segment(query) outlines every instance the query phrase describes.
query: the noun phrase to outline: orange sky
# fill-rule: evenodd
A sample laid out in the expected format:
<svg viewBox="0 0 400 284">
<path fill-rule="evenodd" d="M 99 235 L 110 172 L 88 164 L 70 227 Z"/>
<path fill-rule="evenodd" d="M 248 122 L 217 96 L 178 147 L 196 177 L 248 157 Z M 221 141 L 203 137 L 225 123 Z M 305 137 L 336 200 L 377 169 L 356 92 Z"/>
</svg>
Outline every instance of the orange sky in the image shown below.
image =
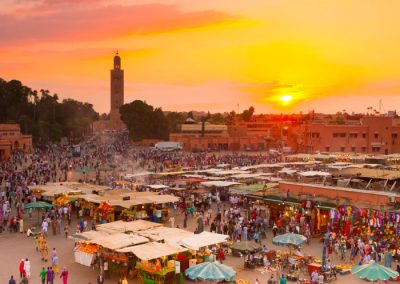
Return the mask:
<svg viewBox="0 0 400 284">
<path fill-rule="evenodd" d="M 319 112 L 354 111 L 366 112 L 368 106 L 378 108 L 380 99 L 385 111 L 400 108 L 400 28 L 400 0 L 386 0 L 384 4 L 375 0 L 338 0 L 334 1 L 304 0 L 120 0 L 1 0 L 0 13 L 0 77 L 9 80 L 15 78 L 34 88 L 46 88 L 64 98 L 70 97 L 92 103 L 99 112 L 109 111 L 109 70 L 112 66 L 113 51 L 119 48 L 125 73 L 125 102 L 141 99 L 167 110 L 192 110 L 229 111 L 255 106 L 257 112 L 293 112 L 315 110 Z"/>
</svg>

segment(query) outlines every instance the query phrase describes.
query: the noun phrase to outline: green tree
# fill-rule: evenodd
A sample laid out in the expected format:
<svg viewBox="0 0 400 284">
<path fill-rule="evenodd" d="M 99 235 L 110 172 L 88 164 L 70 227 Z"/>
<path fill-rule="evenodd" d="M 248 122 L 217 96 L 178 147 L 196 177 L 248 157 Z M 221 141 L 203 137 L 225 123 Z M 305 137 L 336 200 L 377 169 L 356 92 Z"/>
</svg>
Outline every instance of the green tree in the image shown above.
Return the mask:
<svg viewBox="0 0 400 284">
<path fill-rule="evenodd" d="M 143 101 L 136 100 L 128 104 L 125 104 L 120 108 L 121 118 L 127 127 L 129 131 L 130 137 L 135 141 L 139 141 L 145 139 L 168 139 L 169 130 L 169 126 L 168 121 L 161 109 L 161 108 L 154 109 L 153 106 L 149 105 Z"/>
<path fill-rule="evenodd" d="M 19 81 L 15 80 L 7 81 L 0 79 L 0 123 L 19 123 L 21 127 L 21 131 L 26 134 L 32 134 L 34 143 L 47 143 L 53 141 L 57 141 L 62 137 L 68 137 L 76 140 L 82 138 L 90 129 L 93 121 L 97 120 L 99 115 L 95 112 L 91 104 L 83 103 L 73 100 L 65 100 L 60 103 L 57 94 L 51 95 L 49 90 L 42 89 L 38 92 L 25 86 Z"/>
<path fill-rule="evenodd" d="M 249 109 L 243 111 L 241 115 L 241 119 L 245 121 L 249 121 L 252 117 L 254 113 L 255 110 L 253 106 L 249 107 Z"/>
</svg>

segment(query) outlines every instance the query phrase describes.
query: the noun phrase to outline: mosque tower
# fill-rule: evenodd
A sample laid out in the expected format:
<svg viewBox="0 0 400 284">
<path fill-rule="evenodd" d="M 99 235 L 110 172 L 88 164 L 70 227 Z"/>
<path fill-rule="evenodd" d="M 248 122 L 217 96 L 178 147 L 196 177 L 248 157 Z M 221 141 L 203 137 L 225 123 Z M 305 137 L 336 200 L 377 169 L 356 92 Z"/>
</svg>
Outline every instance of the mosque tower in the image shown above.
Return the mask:
<svg viewBox="0 0 400 284">
<path fill-rule="evenodd" d="M 125 127 L 120 118 L 120 114 L 119 109 L 124 103 L 124 70 L 121 69 L 121 59 L 117 51 L 114 57 L 114 67 L 111 71 L 111 85 L 110 83 L 111 91 L 111 102 L 110 119 L 111 127 L 115 129 L 120 129 Z"/>
</svg>

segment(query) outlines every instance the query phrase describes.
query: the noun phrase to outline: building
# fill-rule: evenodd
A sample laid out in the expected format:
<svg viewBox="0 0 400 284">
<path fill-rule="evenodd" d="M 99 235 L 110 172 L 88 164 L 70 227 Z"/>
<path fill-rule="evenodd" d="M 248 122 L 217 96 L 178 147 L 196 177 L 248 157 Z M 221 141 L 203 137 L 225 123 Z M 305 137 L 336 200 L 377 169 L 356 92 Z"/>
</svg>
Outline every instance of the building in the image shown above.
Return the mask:
<svg viewBox="0 0 400 284">
<path fill-rule="evenodd" d="M 8 160 L 12 152 L 16 150 L 21 150 L 26 153 L 31 151 L 32 147 L 32 135 L 25 135 L 21 133 L 20 126 L 17 124 L 0 124 L 0 161 Z"/>
<path fill-rule="evenodd" d="M 389 116 L 364 116 L 357 121 L 350 123 L 345 122 L 342 124 L 323 122 L 314 123 L 310 121 L 302 126 L 302 136 L 299 142 L 298 148 L 303 152 L 335 152 L 354 153 L 377 154 L 385 154 L 400 153 L 400 120 Z"/>
<path fill-rule="evenodd" d="M 264 138 L 258 135 L 248 136 L 246 130 L 233 128 L 229 125 L 221 125 L 206 123 L 195 123 L 191 122 L 180 125 L 179 132 L 171 133 L 169 139 L 170 141 L 179 142 L 182 144 L 184 150 L 190 151 L 219 150 L 266 150 L 266 142 Z"/>
<path fill-rule="evenodd" d="M 96 121 L 93 125 L 93 130 L 96 132 L 107 130 L 120 130 L 126 127 L 125 126 L 120 117 L 120 113 L 119 109 L 124 103 L 124 70 L 121 69 L 121 59 L 117 52 L 113 60 L 113 68 L 110 72 L 110 113 L 109 120 L 102 120 Z"/>
<path fill-rule="evenodd" d="M 121 59 L 117 52 L 114 58 L 114 68 L 110 72 L 110 97 L 111 101 L 110 103 L 111 107 L 110 112 L 110 123 L 113 128 L 117 128 L 119 129 L 124 128 L 124 124 L 122 122 L 120 118 L 120 113 L 119 109 L 124 103 L 124 70 L 121 69 Z"/>
</svg>

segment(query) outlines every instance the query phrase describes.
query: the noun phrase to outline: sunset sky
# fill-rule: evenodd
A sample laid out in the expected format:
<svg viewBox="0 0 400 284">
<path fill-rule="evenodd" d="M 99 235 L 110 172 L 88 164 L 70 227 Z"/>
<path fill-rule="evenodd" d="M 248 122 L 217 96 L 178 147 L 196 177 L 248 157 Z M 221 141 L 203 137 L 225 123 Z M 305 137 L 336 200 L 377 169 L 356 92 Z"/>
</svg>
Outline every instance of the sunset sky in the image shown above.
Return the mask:
<svg viewBox="0 0 400 284">
<path fill-rule="evenodd" d="M 118 49 L 122 58 L 122 67 L 125 71 L 125 102 L 141 99 L 167 110 L 193 110 L 230 111 L 254 106 L 257 113 L 287 113 L 312 110 L 330 113 L 343 110 L 365 112 L 369 106 L 377 108 L 381 99 L 384 111 L 400 108 L 400 0 L 339 0 L 333 1 L 311 0 L 102 0 L 0 0 L 0 77 L 7 80 L 16 79 L 31 87 L 48 89 L 63 98 L 72 98 L 92 103 L 99 112 L 109 112 L 109 78 L 114 50 Z"/>
</svg>

